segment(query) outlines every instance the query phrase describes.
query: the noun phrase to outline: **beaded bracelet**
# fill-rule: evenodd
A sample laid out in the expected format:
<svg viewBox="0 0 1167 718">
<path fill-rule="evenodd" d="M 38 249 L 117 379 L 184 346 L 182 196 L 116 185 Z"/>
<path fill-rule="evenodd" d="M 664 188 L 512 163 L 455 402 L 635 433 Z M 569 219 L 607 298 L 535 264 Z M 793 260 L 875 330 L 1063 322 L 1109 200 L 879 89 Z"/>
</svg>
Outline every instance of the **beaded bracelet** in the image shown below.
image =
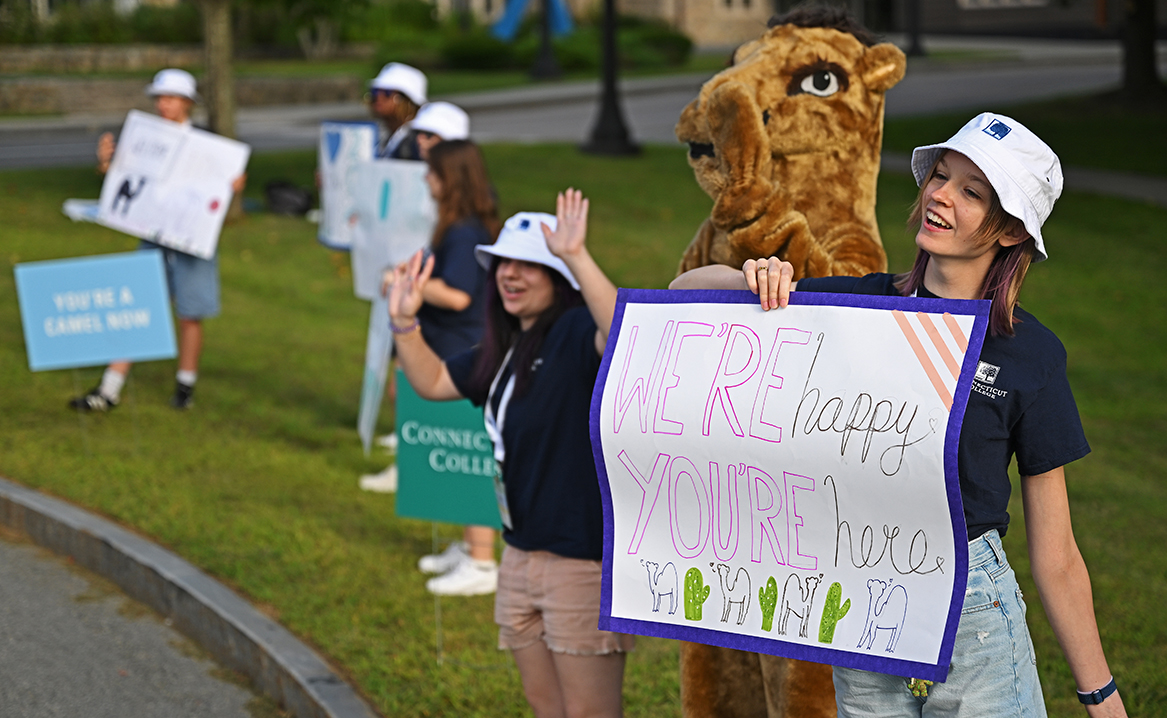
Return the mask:
<svg viewBox="0 0 1167 718">
<path fill-rule="evenodd" d="M 391 332 L 395 335 L 403 335 L 412 333 L 420 329 L 420 321 L 415 317 L 412 323 L 406 327 L 402 328 L 397 327 L 391 320 L 390 324 Z"/>
<path fill-rule="evenodd" d="M 1104 700 L 1117 691 L 1117 687 L 1113 675 L 1107 684 L 1096 690 L 1088 692 L 1077 691 L 1078 699 L 1082 704 L 1091 705 L 1101 704 Z"/>
</svg>

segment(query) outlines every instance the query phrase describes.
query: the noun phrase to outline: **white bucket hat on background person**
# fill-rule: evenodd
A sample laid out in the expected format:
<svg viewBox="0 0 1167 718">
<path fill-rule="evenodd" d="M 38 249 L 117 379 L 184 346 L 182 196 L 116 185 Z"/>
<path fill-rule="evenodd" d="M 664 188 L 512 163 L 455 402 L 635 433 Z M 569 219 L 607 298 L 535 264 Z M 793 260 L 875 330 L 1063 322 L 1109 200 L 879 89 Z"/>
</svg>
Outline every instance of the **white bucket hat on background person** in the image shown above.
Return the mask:
<svg viewBox="0 0 1167 718">
<path fill-rule="evenodd" d="M 147 86 L 145 90 L 146 94 L 152 97 L 163 96 L 177 96 L 186 98 L 194 102 L 199 102 L 201 99 L 196 90 L 196 80 L 188 71 L 171 68 L 161 70 L 155 75 L 151 84 Z"/>
<path fill-rule="evenodd" d="M 421 107 L 416 116 L 411 122 L 411 126 L 414 130 L 428 132 L 436 135 L 443 140 L 464 140 L 469 138 L 469 116 L 464 110 L 448 102 L 437 101 L 429 103 Z"/>
<path fill-rule="evenodd" d="M 494 244 L 488 245 L 483 244 L 475 246 L 475 255 L 479 264 L 489 271 L 493 256 L 530 262 L 540 264 L 559 272 L 576 290 L 580 289 L 578 282 L 562 260 L 551 253 L 541 230 L 540 223 L 547 224 L 553 231 L 557 226 L 557 217 L 551 214 L 536 212 L 519 212 L 508 219 Z"/>
<path fill-rule="evenodd" d="M 1040 230 L 1063 190 L 1063 175 L 1059 159 L 1052 149 L 1026 127 L 1010 117 L 993 113 L 982 113 L 971 120 L 946 142 L 915 148 L 912 157 L 912 170 L 918 185 L 923 185 L 934 164 L 946 150 L 953 150 L 967 156 L 984 174 L 996 192 L 1003 209 L 1012 216 L 1021 219 L 1027 232 L 1034 238 L 1036 246 L 1035 262 L 1048 258 Z"/>
<path fill-rule="evenodd" d="M 400 92 L 419 106 L 426 104 L 427 78 L 421 71 L 411 66 L 402 63 L 392 62 L 385 65 L 376 78 L 369 82 L 369 90 L 384 90 Z"/>
</svg>

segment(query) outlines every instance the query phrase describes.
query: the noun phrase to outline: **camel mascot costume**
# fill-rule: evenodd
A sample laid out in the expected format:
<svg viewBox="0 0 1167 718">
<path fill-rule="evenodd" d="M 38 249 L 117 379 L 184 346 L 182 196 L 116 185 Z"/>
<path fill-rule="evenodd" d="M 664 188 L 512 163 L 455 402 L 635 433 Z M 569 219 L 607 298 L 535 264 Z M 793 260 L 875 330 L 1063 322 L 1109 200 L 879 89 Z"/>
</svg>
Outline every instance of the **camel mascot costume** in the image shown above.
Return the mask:
<svg viewBox="0 0 1167 718">
<path fill-rule="evenodd" d="M 702 189 L 714 200 L 714 207 L 680 260 L 679 272 L 713 263 L 741 267 L 746 259 L 778 256 L 794 264 L 795 278 L 863 274 L 887 270 L 875 214 L 876 186 L 883 129 L 884 93 L 902 78 L 907 64 L 904 54 L 892 44 L 880 44 L 842 10 L 826 7 L 800 8 L 770 21 L 767 33 L 735 50 L 730 66 L 709 80 L 680 116 L 675 136 L 689 146 L 689 162 Z M 831 666 L 693 643 L 681 643 L 681 690 L 683 714 L 688 718 L 720 718 L 757 716 L 802 718 L 836 716 Z"/>
</svg>

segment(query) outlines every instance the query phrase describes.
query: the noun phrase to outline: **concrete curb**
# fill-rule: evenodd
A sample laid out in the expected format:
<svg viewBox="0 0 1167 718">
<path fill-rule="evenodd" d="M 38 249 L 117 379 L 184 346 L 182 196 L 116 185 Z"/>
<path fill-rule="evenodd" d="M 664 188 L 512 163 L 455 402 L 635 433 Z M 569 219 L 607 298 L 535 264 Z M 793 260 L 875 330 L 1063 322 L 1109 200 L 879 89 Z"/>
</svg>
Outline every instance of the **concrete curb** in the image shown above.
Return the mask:
<svg viewBox="0 0 1167 718">
<path fill-rule="evenodd" d="M 79 564 L 113 581 L 132 597 L 172 620 L 173 626 L 199 644 L 222 663 L 248 676 L 256 687 L 299 718 L 375 718 L 379 715 L 318 655 L 279 624 L 264 615 L 234 593 L 176 555 L 108 521 L 69 504 L 0 478 L 0 523 L 29 536 L 36 543 L 59 554 L 70 556 Z"/>
</svg>

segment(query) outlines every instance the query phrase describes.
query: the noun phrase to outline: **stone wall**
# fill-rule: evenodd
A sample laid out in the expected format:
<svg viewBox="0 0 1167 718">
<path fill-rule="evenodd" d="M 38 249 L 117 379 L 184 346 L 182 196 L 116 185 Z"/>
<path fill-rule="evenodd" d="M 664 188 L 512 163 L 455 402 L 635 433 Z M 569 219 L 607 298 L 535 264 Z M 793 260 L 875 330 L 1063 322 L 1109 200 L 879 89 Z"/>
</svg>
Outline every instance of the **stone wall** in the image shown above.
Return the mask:
<svg viewBox="0 0 1167 718">
<path fill-rule="evenodd" d="M 152 101 L 144 93 L 146 82 L 140 79 L 120 79 L 42 78 L 28 77 L 0 81 L 0 114 L 18 115 L 33 114 L 121 113 L 133 108 L 152 110 Z M 363 96 L 365 83 L 362 79 L 344 77 L 302 78 L 238 77 L 236 81 L 236 96 L 240 107 L 358 101 Z"/>
<path fill-rule="evenodd" d="M 152 71 L 166 67 L 188 67 L 201 64 L 204 59 L 201 45 L 92 45 L 28 45 L 0 47 L 0 73 L 11 74 L 32 72 L 61 73 Z"/>
</svg>

